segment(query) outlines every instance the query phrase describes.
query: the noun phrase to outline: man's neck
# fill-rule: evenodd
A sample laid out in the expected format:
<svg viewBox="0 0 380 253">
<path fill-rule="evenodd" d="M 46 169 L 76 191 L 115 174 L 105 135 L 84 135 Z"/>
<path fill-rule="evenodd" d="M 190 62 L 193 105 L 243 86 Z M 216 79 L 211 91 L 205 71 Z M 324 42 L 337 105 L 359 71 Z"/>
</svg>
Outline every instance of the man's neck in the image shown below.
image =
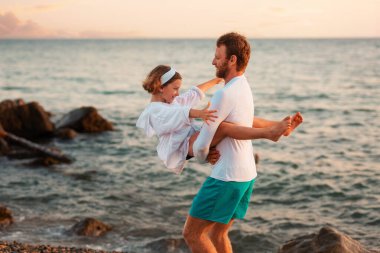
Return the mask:
<svg viewBox="0 0 380 253">
<path fill-rule="evenodd" d="M 241 76 L 244 74 L 244 71 L 231 71 L 231 73 L 230 71 L 224 79 L 225 80 L 225 84 L 226 84 L 231 80 L 236 77 Z"/>
</svg>

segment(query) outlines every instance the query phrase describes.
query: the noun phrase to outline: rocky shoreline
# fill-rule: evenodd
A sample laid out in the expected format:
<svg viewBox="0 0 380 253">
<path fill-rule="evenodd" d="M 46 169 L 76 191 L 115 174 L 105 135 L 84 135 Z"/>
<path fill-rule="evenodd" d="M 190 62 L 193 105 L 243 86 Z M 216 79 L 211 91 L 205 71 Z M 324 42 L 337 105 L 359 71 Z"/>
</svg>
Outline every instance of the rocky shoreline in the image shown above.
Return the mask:
<svg viewBox="0 0 380 253">
<path fill-rule="evenodd" d="M 75 109 L 66 114 L 59 120 L 55 122 L 50 121 L 51 114 L 36 102 L 26 103 L 21 99 L 11 100 L 0 101 L 0 132 L 5 131 L 6 135 L 0 137 L 0 156 L 5 156 L 11 159 L 37 159 L 26 165 L 31 166 L 53 166 L 62 162 L 60 151 L 55 147 L 46 146 L 46 142 L 55 138 L 64 139 L 74 139 L 78 133 L 97 133 L 113 130 L 113 124 L 100 116 L 95 107 L 83 107 Z M 380 253 L 379 249 L 369 249 L 358 241 L 332 227 L 322 227 L 319 231 L 284 242 L 278 249 L 277 253 Z M 0 253 L 12 253 L 16 252 L 25 253 L 75 252 L 79 253 L 108 252 L 98 250 L 69 247 L 42 245 L 29 245 L 25 243 L 4 241 L 0 239 Z M 87 217 L 75 224 L 65 233 L 70 235 L 77 236 L 100 237 L 112 230 L 112 226 L 103 223 L 91 217 Z M 178 250 L 186 250 L 187 247 L 183 239 L 164 239 L 157 244 L 147 245 L 154 252 L 169 252 L 178 252 Z M 0 203 L 0 235 L 2 230 L 8 229 L 15 221 L 12 216 L 12 212 L 7 206 Z M 237 249 L 236 241 L 232 241 L 233 247 Z"/>
<path fill-rule="evenodd" d="M 16 242 L 17 241 L 12 242 L 0 241 L 0 252 L 3 253 L 16 253 L 14 252 L 21 253 L 112 253 L 110 252 L 98 250 L 70 247 L 55 246 L 45 245 L 30 245 L 22 243 Z M 113 253 L 117 253 L 119 252 L 113 251 L 111 252 Z"/>
<path fill-rule="evenodd" d="M 0 156 L 5 156 L 11 159 L 36 159 L 26 165 L 31 166 L 49 166 L 61 163 L 71 163 L 74 159 L 67 156 L 60 150 L 56 147 L 51 147 L 40 144 L 41 140 L 44 143 L 55 138 L 66 140 L 74 139 L 80 133 L 99 133 L 114 130 L 112 123 L 105 119 L 100 115 L 95 107 L 89 106 L 74 109 L 62 116 L 58 121 L 54 122 L 50 118 L 54 115 L 47 111 L 37 102 L 31 102 L 27 103 L 22 99 L 8 100 L 0 101 Z"/>
</svg>

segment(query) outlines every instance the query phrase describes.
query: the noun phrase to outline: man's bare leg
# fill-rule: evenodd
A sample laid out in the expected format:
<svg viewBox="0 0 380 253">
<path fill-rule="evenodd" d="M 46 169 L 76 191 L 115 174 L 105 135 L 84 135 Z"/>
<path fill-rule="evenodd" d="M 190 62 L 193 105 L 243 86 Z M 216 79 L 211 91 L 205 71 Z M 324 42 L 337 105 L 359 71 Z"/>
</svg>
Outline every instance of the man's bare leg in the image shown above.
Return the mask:
<svg viewBox="0 0 380 253">
<path fill-rule="evenodd" d="M 296 114 L 292 116 L 291 122 L 291 126 L 290 127 L 284 134 L 284 136 L 289 136 L 295 128 L 297 128 L 303 121 L 303 120 L 302 116 L 300 112 L 297 112 Z"/>
<path fill-rule="evenodd" d="M 215 223 L 210 221 L 204 220 L 190 216 L 188 216 L 184 227 L 183 234 L 184 238 L 192 253 L 218 253 L 218 252 L 210 239 L 208 233 Z"/>
<path fill-rule="evenodd" d="M 213 225 L 211 229 L 209 234 L 212 242 L 216 249 L 218 253 L 232 253 L 232 246 L 229 238 L 228 235 L 229 230 L 232 225 L 234 221 L 233 218 L 228 224 L 216 223 Z"/>
</svg>

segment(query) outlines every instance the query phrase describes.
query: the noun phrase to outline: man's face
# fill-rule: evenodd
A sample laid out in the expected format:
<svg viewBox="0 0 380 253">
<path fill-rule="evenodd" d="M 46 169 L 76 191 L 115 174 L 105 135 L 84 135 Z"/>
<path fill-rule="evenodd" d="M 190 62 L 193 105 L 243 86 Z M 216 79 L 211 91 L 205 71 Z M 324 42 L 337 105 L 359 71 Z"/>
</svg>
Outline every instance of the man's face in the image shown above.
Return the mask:
<svg viewBox="0 0 380 253">
<path fill-rule="evenodd" d="M 222 46 L 216 48 L 215 55 L 214 59 L 213 59 L 212 63 L 216 68 L 216 76 L 220 78 L 226 78 L 227 75 L 229 70 L 228 65 L 228 60 L 226 57 L 226 48 L 224 45 L 220 45 Z"/>
<path fill-rule="evenodd" d="M 173 102 L 174 98 L 179 95 L 179 90 L 181 86 L 182 82 L 182 80 L 178 79 L 170 83 L 162 88 L 162 97 L 164 101 L 164 102 L 169 103 L 169 104 Z"/>
</svg>

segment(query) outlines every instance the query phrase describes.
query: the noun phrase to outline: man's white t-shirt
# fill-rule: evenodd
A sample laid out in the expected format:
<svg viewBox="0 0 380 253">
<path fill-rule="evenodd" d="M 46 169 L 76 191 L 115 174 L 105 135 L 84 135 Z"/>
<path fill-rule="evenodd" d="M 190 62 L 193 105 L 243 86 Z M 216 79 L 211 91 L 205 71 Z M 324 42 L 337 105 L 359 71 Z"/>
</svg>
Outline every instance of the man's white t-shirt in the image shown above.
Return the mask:
<svg viewBox="0 0 380 253">
<path fill-rule="evenodd" d="M 252 127 L 254 115 L 254 106 L 252 92 L 245 76 L 241 75 L 232 79 L 221 89 L 214 94 L 211 100 L 211 105 L 209 110 L 217 110 L 215 122 L 212 122 L 208 125 L 204 124 L 196 141 L 193 146 L 194 153 L 198 160 L 204 162 L 208 154 L 211 142 L 220 123 L 223 121 L 234 123 L 241 126 Z M 232 181 L 243 182 L 253 180 L 257 175 L 252 144 L 251 140 L 238 140 L 226 137 L 216 147 L 221 156 L 218 161 L 213 167 L 210 177 L 224 181 Z"/>
</svg>

